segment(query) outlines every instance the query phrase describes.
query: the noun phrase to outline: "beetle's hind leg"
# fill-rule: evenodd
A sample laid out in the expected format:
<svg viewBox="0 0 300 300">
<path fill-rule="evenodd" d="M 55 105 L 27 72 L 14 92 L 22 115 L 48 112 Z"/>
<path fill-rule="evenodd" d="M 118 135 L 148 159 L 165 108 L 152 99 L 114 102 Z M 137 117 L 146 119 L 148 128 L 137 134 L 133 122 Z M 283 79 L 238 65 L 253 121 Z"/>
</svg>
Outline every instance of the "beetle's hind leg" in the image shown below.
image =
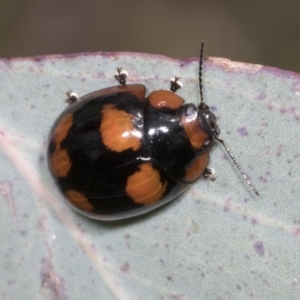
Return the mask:
<svg viewBox="0 0 300 300">
<path fill-rule="evenodd" d="M 117 68 L 117 74 L 116 72 L 114 76 L 115 78 L 122 86 L 126 85 L 126 79 L 128 75 L 127 71 L 122 69 L 123 68 Z"/>
<path fill-rule="evenodd" d="M 212 180 L 215 180 L 216 178 L 215 172 L 214 169 L 210 168 L 205 168 L 204 172 L 203 173 L 204 178 Z"/>
<path fill-rule="evenodd" d="M 175 92 L 179 89 L 183 87 L 183 84 L 179 81 L 180 77 L 175 76 L 175 77 L 170 79 L 170 90 L 174 92 Z"/>
<path fill-rule="evenodd" d="M 75 92 L 71 91 L 68 91 L 66 92 L 67 96 L 67 102 L 70 104 L 72 104 L 78 101 L 78 96 Z"/>
</svg>

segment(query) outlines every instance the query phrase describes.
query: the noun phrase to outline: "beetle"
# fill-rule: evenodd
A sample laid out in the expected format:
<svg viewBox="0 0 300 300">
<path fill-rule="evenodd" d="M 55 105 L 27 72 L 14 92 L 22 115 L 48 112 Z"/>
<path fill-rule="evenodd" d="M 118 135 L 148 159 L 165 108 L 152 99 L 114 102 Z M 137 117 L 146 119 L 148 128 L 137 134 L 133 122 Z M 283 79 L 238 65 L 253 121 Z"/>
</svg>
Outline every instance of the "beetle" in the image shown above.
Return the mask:
<svg viewBox="0 0 300 300">
<path fill-rule="evenodd" d="M 74 92 L 67 92 L 69 105 L 59 116 L 51 129 L 48 150 L 48 165 L 55 182 L 66 199 L 68 204 L 81 213 L 92 218 L 102 220 L 118 220 L 144 214 L 165 204 L 174 199 L 183 192 L 202 175 L 207 178 L 215 179 L 214 170 L 208 167 L 209 153 L 216 140 L 222 143 L 237 167 L 254 192 L 259 195 L 234 158 L 223 140 L 218 137 L 220 132 L 215 116 L 204 102 L 202 90 L 202 72 L 204 43 L 202 42 L 200 54 L 199 71 L 200 104 L 186 103 L 176 92 L 182 86 L 178 77 L 172 78 L 170 89 L 153 91 L 145 98 L 146 86 L 139 84 L 126 84 L 127 72 L 119 68 L 115 76 L 120 85 L 92 92 L 80 98 Z"/>
</svg>

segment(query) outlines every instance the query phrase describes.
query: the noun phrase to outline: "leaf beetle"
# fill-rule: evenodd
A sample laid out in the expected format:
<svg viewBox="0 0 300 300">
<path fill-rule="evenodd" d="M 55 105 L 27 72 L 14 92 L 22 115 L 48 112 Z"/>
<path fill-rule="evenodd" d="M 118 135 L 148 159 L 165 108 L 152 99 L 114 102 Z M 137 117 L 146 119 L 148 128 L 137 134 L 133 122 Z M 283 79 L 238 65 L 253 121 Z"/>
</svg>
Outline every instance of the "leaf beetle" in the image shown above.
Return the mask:
<svg viewBox="0 0 300 300">
<path fill-rule="evenodd" d="M 146 89 L 142 84 L 126 84 L 127 73 L 120 68 L 115 76 L 120 85 L 106 88 L 90 93 L 80 98 L 73 92 L 67 92 L 69 105 L 56 120 L 51 130 L 48 149 L 48 166 L 53 178 L 69 205 L 86 216 L 101 220 L 118 220 L 144 214 L 165 204 L 177 197 L 202 175 L 207 178 L 214 179 L 214 170 L 208 167 L 209 151 L 217 139 L 222 144 L 252 190 L 259 195 L 234 158 L 223 140 L 218 137 L 220 132 L 215 116 L 203 101 L 202 82 L 202 72 L 204 43 L 202 42 L 200 54 L 199 71 L 199 83 L 201 103 L 197 106 L 191 103 L 187 104 L 175 93 L 181 86 L 178 76 L 171 80 L 170 90 L 156 90 L 145 97 Z"/>
</svg>

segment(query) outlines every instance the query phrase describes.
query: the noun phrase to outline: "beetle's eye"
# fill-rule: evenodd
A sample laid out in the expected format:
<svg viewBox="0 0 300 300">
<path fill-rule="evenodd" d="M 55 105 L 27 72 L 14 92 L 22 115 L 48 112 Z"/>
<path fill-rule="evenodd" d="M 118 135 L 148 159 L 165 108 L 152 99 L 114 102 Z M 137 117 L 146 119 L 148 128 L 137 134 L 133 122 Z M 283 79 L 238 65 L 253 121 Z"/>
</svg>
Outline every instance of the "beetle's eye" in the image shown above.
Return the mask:
<svg viewBox="0 0 300 300">
<path fill-rule="evenodd" d="M 205 118 L 207 122 L 207 123 L 213 131 L 217 126 L 217 122 L 216 118 L 213 113 L 210 112 L 205 114 Z"/>
</svg>

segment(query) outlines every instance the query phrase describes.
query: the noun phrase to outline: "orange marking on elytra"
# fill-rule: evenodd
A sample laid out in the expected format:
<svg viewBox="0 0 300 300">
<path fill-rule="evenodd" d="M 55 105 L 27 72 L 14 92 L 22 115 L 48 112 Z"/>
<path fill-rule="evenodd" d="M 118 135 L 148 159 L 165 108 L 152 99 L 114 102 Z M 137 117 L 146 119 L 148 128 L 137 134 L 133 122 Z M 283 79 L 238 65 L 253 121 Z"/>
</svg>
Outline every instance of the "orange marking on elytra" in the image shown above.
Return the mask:
<svg viewBox="0 0 300 300">
<path fill-rule="evenodd" d="M 193 115 L 186 116 L 182 116 L 180 120 L 185 131 L 194 149 L 198 150 L 201 149 L 204 144 L 208 139 L 208 134 L 207 134 L 201 129 L 199 121 L 197 116 L 197 112 Z"/>
<path fill-rule="evenodd" d="M 207 151 L 196 158 L 190 166 L 186 169 L 186 173 L 184 178 L 185 180 L 190 182 L 195 180 L 202 175 L 204 171 L 208 164 L 209 157 L 209 153 Z"/>
<path fill-rule="evenodd" d="M 75 206 L 80 209 L 84 211 L 89 212 L 93 210 L 93 206 L 89 203 L 86 197 L 82 194 L 81 193 L 74 190 L 67 190 L 64 194 L 67 199 Z"/>
<path fill-rule="evenodd" d="M 51 164 L 53 171 L 57 177 L 66 177 L 71 167 L 71 162 L 67 150 L 63 149 L 61 149 L 61 144 L 66 137 L 72 125 L 73 120 L 73 116 L 70 112 L 63 117 L 57 125 L 54 131 L 53 136 L 53 141 L 55 144 L 55 149 L 53 153 L 51 155 Z"/>
<path fill-rule="evenodd" d="M 65 139 L 72 125 L 73 119 L 73 114 L 69 113 L 65 115 L 57 125 L 54 131 L 53 137 L 54 135 L 54 141 L 59 149 L 60 147 L 61 142 Z"/>
<path fill-rule="evenodd" d="M 153 91 L 153 92 L 149 94 L 148 99 L 149 103 L 154 107 L 158 109 L 160 109 L 164 107 L 172 109 L 178 109 L 184 102 L 184 100 L 179 96 L 173 92 L 172 91 L 164 90 L 160 90 L 156 91 Z"/>
<path fill-rule="evenodd" d="M 128 149 L 137 150 L 141 147 L 141 143 L 142 133 L 134 127 L 133 122 L 134 116 L 122 110 L 117 109 L 113 104 L 108 104 L 103 106 L 102 113 L 102 120 L 100 126 L 100 131 L 102 138 L 103 144 L 112 151 L 121 152 Z"/>
<path fill-rule="evenodd" d="M 66 149 L 55 149 L 55 150 L 51 155 L 51 164 L 53 171 L 57 177 L 66 177 L 71 167 L 71 163 L 70 158 Z"/>
<path fill-rule="evenodd" d="M 126 188 L 126 192 L 133 200 L 135 202 L 139 204 L 147 205 L 152 204 L 160 200 L 166 190 L 167 186 L 167 182 L 162 183 L 161 181 L 160 174 L 158 170 L 154 169 L 151 163 L 144 163 L 139 166 L 139 171 L 135 172 L 133 175 L 129 176 L 127 181 Z"/>
</svg>

